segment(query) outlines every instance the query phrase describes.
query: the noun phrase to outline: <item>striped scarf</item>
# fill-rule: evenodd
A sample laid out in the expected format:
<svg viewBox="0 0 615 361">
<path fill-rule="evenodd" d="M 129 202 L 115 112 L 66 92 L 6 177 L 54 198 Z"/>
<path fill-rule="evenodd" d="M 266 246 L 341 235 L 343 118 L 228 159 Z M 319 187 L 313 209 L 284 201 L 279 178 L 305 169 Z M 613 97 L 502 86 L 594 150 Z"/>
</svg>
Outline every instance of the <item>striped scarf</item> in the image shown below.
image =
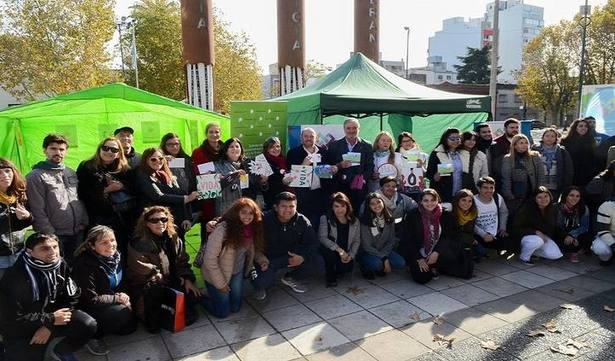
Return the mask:
<svg viewBox="0 0 615 361">
<path fill-rule="evenodd" d="M 58 276 L 58 271 L 62 262 L 61 259 L 53 263 L 49 264 L 32 257 L 27 252 L 23 252 L 22 256 L 24 260 L 24 266 L 32 284 L 33 299 L 38 302 L 41 298 L 40 287 L 38 283 L 38 279 L 33 272 L 37 272 L 44 277 L 42 277 L 45 283 L 43 287 L 46 287 L 47 295 L 52 303 L 55 301 L 57 294 Z"/>
</svg>

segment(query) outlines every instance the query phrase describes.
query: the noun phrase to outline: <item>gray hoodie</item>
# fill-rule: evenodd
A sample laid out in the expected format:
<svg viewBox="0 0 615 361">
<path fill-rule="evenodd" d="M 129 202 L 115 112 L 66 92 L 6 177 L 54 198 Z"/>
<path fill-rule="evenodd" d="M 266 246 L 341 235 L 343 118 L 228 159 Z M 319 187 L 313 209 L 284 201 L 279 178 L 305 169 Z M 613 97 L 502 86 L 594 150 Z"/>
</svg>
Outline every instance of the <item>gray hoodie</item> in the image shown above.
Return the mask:
<svg viewBox="0 0 615 361">
<path fill-rule="evenodd" d="M 46 161 L 42 161 L 35 165 L 32 170 L 27 176 L 27 189 L 28 205 L 33 215 L 33 227 L 35 231 L 65 236 L 75 235 L 86 227 L 88 223 L 87 213 L 83 203 L 78 199 L 77 190 L 78 179 L 76 173 L 62 164 L 56 164 Z"/>
</svg>

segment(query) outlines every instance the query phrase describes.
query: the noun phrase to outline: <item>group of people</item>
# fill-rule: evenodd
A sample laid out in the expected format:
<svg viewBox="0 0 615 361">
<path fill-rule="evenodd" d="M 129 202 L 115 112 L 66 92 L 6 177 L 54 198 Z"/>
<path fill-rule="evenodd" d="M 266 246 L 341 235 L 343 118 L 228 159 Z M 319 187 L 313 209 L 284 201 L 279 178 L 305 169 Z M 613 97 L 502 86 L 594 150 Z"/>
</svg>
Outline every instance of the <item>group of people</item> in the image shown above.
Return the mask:
<svg viewBox="0 0 615 361">
<path fill-rule="evenodd" d="M 380 132 L 372 143 L 360 137 L 360 123 L 352 117 L 343 122 L 344 137 L 323 146 L 317 144 L 317 133 L 310 127 L 302 129 L 300 145 L 283 154 L 281 140 L 273 136 L 265 141 L 262 152 L 273 173 L 268 176 L 252 174 L 240 138 L 221 139 L 220 127 L 213 122 L 206 127 L 206 140 L 189 155 L 183 148 L 178 134 L 165 134 L 159 146 L 138 152 L 133 148 L 134 130 L 125 126 L 100 142 L 92 157 L 80 163 L 75 172 L 63 163 L 70 143 L 63 135 L 51 134 L 44 138 L 42 146 L 46 159 L 35 165 L 25 178 L 11 162 L 0 157 L 0 329 L 8 360 L 41 360 L 52 337 L 65 337 L 48 352 L 57 360 L 75 360 L 73 352 L 84 346 L 96 356 L 108 353 L 103 335 L 133 333 L 140 319 L 151 333 L 164 327 L 162 303 L 170 290 L 184 292 L 187 325 L 198 319 L 197 305 L 202 305 L 212 316 L 223 318 L 241 309 L 244 282 L 251 282 L 256 300 L 266 299 L 268 289 L 278 282 L 298 293 L 308 292 L 304 278 L 323 274 L 327 287 L 336 287 L 339 275 L 354 271 L 356 262 L 364 278 L 384 277 L 395 269 L 407 269 L 415 282 L 426 283 L 442 274 L 471 279 L 475 263 L 488 256 L 518 257 L 520 261 L 532 265 L 538 257 L 557 260 L 567 253 L 571 262 L 579 262 L 579 253 L 593 251 L 605 265 L 612 259 L 615 240 L 615 161 L 607 165 L 590 118 L 575 120 L 564 137 L 555 129 L 546 129 L 535 146 L 521 132 L 517 119 L 506 120 L 503 134 L 494 139 L 489 123 L 480 124 L 475 131 L 446 130 L 430 155 L 422 152 L 412 133 L 402 132 L 396 139 L 386 131 Z M 186 249 L 185 235 L 195 223 L 201 223 L 201 247 L 194 262 L 204 276 L 205 290 L 198 288 Z M 309 187 L 292 187 L 292 165 L 327 165 L 333 176 L 320 178 L 314 171 Z M 196 177 L 205 172 L 219 173 L 223 196 L 213 199 L 199 199 Z M 409 160 L 420 170 L 418 181 L 410 184 L 401 171 Z M 351 152 L 360 155 L 359 163 L 344 156 Z M 31 226 L 35 232 L 26 237 L 26 229 Z"/>
</svg>

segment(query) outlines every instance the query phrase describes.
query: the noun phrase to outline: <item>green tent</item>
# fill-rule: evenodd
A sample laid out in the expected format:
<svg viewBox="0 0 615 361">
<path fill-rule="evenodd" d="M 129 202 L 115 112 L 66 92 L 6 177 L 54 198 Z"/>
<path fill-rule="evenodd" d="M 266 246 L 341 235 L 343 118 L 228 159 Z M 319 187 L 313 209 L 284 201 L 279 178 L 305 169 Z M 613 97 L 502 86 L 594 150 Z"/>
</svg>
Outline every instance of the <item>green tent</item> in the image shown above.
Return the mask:
<svg viewBox="0 0 615 361">
<path fill-rule="evenodd" d="M 405 130 L 413 132 L 425 149 L 431 149 L 441 134 L 444 127 L 457 127 L 463 130 L 470 129 L 474 123 L 487 120 L 490 112 L 490 97 L 450 93 L 423 86 L 399 77 L 370 60 L 361 53 L 355 53 L 351 58 L 332 72 L 307 87 L 271 101 L 288 101 L 288 124 L 293 125 L 326 123 L 340 123 L 346 115 L 361 118 L 362 136 L 371 140 L 380 129 L 389 130 L 396 134 Z"/>
<path fill-rule="evenodd" d="M 0 132 L 5 135 L 0 139 L 0 156 L 11 159 L 25 173 L 29 172 L 33 164 L 43 159 L 42 140 L 48 133 L 59 133 L 68 137 L 70 144 L 66 164 L 74 168 L 79 162 L 92 156 L 98 143 L 107 136 L 112 135 L 115 129 L 124 126 L 129 126 L 135 129 L 135 148 L 140 151 L 148 147 L 158 146 L 163 135 L 168 132 L 177 133 L 182 141 L 182 146 L 188 153 L 203 141 L 205 125 L 210 122 L 220 123 L 224 137 L 230 135 L 230 122 L 227 117 L 132 87 L 122 83 L 114 83 L 23 105 L 0 111 Z"/>
</svg>

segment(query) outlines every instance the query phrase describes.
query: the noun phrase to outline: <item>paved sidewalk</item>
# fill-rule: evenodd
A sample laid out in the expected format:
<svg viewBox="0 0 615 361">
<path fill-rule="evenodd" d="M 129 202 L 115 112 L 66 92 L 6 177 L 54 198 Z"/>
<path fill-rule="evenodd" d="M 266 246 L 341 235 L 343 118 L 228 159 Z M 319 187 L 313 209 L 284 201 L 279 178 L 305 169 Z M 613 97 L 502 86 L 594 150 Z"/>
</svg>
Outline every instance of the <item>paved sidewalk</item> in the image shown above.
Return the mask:
<svg viewBox="0 0 615 361">
<path fill-rule="evenodd" d="M 515 261 L 495 260 L 484 261 L 476 265 L 476 277 L 467 281 L 443 276 L 425 286 L 415 284 L 406 274 L 398 273 L 368 282 L 359 276 L 342 278 L 336 289 L 326 289 L 322 281 L 312 280 L 308 294 L 295 294 L 282 286 L 269 292 L 266 300 L 261 302 L 248 298 L 240 313 L 223 320 L 203 316 L 197 323 L 176 335 L 165 331 L 158 335 L 152 335 L 141 329 L 132 335 L 106 338 L 111 350 L 107 357 L 94 357 L 82 351 L 78 355 L 81 360 L 135 361 L 198 360 L 267 360 L 383 360 L 560 360 L 576 358 L 582 360 L 613 360 L 615 315 L 602 309 L 605 304 L 615 308 L 615 267 L 601 268 L 595 258 L 583 257 L 581 263 L 574 264 L 565 259 L 555 262 L 542 261 L 532 267 Z M 587 342 L 574 357 L 552 352 L 550 347 L 566 343 L 569 339 Z M 553 320 L 558 332 L 535 338 L 526 335 L 530 330 L 543 329 L 541 325 Z M 450 348 L 432 340 L 436 333 L 454 339 Z M 494 351 L 481 348 L 481 342 L 490 340 L 500 347 Z"/>
</svg>

